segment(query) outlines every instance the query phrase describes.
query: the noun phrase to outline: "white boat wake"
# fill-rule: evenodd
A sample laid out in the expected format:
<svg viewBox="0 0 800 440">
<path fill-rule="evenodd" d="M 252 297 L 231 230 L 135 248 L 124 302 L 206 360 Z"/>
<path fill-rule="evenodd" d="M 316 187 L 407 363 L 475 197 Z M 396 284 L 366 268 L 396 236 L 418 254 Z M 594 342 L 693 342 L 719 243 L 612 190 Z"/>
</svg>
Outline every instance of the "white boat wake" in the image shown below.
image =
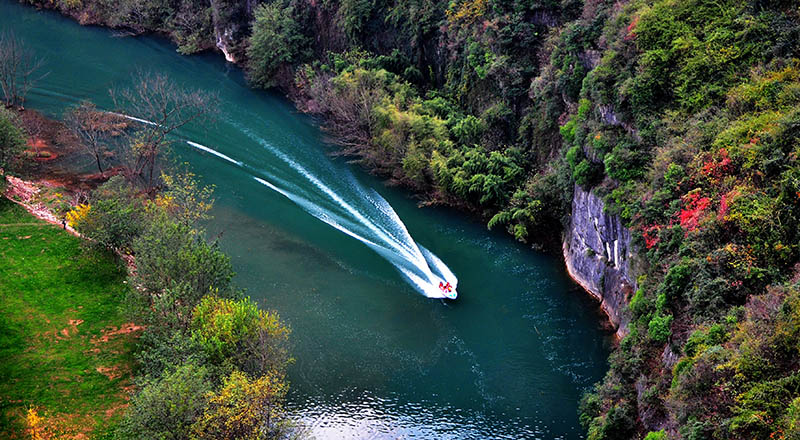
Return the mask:
<svg viewBox="0 0 800 440">
<path fill-rule="evenodd" d="M 324 172 L 317 176 L 305 167 L 246 128 L 234 123 L 237 128 L 290 168 L 288 174 L 285 167 L 268 170 L 257 169 L 207 146 L 186 139 L 187 144 L 196 149 L 211 154 L 248 172 L 254 180 L 289 199 L 314 217 L 368 246 L 392 264 L 414 288 L 427 297 L 456 299 L 458 279 L 442 260 L 425 248 L 416 243 L 397 214 L 388 202 L 373 189 L 364 187 L 346 170 L 330 172 L 328 180 L 336 179 L 338 193 L 325 181 Z M 154 125 L 153 122 L 120 113 L 115 114 L 140 123 Z M 347 200 L 359 202 L 359 209 Z M 287 175 L 281 179 L 277 174 Z M 297 181 L 307 183 L 300 186 Z M 329 163 L 329 168 L 322 171 L 331 171 Z"/>
<path fill-rule="evenodd" d="M 247 133 L 252 138 L 293 169 L 317 190 L 311 192 L 287 181 L 280 181 L 271 175 L 272 181 L 254 175 L 255 180 L 291 200 L 307 212 L 325 223 L 365 244 L 389 261 L 419 292 L 430 298 L 456 299 L 458 279 L 448 267 L 434 254 L 416 243 L 397 214 L 388 202 L 373 189 L 368 189 L 359 184 L 352 175 L 348 174 L 345 179 L 345 187 L 351 200 L 360 200 L 362 209 L 357 209 L 325 183 L 294 160 L 259 138 Z M 449 283 L 450 289 L 444 289 L 440 287 Z M 280 183 L 281 187 L 272 182 Z"/>
</svg>

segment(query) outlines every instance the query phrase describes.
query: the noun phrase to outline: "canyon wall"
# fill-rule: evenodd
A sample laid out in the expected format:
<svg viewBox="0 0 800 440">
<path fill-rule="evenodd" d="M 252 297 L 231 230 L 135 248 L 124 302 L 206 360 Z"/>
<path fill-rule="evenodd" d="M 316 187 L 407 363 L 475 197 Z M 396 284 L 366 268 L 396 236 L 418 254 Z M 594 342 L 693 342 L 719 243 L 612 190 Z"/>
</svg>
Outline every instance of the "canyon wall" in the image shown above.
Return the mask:
<svg viewBox="0 0 800 440">
<path fill-rule="evenodd" d="M 624 312 L 625 307 L 636 288 L 635 281 L 630 265 L 633 255 L 630 233 L 618 217 L 604 212 L 604 202 L 590 191 L 575 184 L 570 220 L 565 235 L 562 248 L 565 261 L 570 276 L 592 295 L 599 300 L 602 308 L 621 337 L 627 334 L 628 318 Z"/>
</svg>

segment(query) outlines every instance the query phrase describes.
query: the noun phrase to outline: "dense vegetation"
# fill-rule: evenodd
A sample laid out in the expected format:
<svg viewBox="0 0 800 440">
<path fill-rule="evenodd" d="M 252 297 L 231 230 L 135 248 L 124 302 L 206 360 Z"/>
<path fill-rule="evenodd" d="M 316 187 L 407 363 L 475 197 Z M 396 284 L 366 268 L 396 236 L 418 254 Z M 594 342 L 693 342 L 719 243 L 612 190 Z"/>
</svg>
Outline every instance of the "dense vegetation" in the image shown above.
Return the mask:
<svg viewBox="0 0 800 440">
<path fill-rule="evenodd" d="M 116 256 L 107 252 L 83 252 L 80 240 L 57 227 L 35 218 L 20 206 L 4 198 L 0 198 L 0 287 L 0 382 L 0 436 L 4 438 L 22 438 L 18 435 L 29 429 L 32 438 L 71 438 L 92 434 L 99 436 L 106 433 L 122 415 L 127 393 L 125 388 L 130 386 L 136 333 L 129 330 L 138 328 L 128 323 L 120 308 L 126 289 L 124 267 Z"/>
<path fill-rule="evenodd" d="M 211 188 L 198 187 L 191 173 L 184 172 L 160 176 L 161 187 L 156 195 L 133 186 L 121 176 L 115 176 L 94 191 L 87 204 L 79 205 L 67 215 L 71 225 L 100 247 L 133 253 L 136 268 L 129 277 L 130 288 L 125 297 L 126 308 L 134 320 L 145 326 L 136 358 L 136 391 L 114 438 L 127 439 L 175 438 L 212 439 L 242 438 L 257 439 L 286 437 L 290 425 L 281 408 L 287 388 L 284 378 L 286 367 L 290 360 L 286 346 L 289 332 L 275 312 L 262 310 L 232 284 L 233 272 L 229 258 L 219 250 L 216 243 L 207 241 L 197 222 L 206 218 L 211 205 Z"/>
<path fill-rule="evenodd" d="M 208 241 L 200 225 L 213 205 L 213 188 L 200 186 L 185 166 L 169 166 L 170 131 L 214 113 L 215 97 L 175 86 L 159 75 L 141 73 L 134 89 L 112 91 L 113 100 L 158 124 L 135 122 L 95 110 L 89 102 L 67 111 L 68 126 L 86 145 L 101 171 L 102 160 L 110 163 L 110 172 L 100 174 L 111 178 L 88 194 L 76 190 L 73 206 L 60 194 L 42 196 L 86 241 L 64 234 L 43 222 L 34 221 L 19 207 L 0 197 L 0 255 L 4 264 L 0 268 L 0 352 L 4 357 L 0 372 L 0 432 L 13 437 L 27 431 L 33 439 L 92 435 L 97 438 L 136 439 L 277 439 L 298 434 L 281 407 L 288 388 L 284 371 L 291 361 L 287 348 L 289 330 L 274 312 L 261 309 L 231 282 L 234 276 L 229 257 L 220 251 L 215 241 Z M 14 111 L 0 108 L 0 153 L 3 183 L 25 157 L 26 133 Z M 127 279 L 119 257 L 131 263 Z M 128 334 L 133 331 L 139 336 L 135 347 Z"/>
<path fill-rule="evenodd" d="M 113 9 L 102 0 L 61 1 L 52 4 L 68 13 L 109 25 L 169 33 L 186 53 L 220 44 L 242 60 L 254 85 L 284 87 L 305 111 L 323 115 L 346 153 L 357 156 L 368 167 L 414 189 L 432 201 L 460 206 L 482 215 L 491 227 L 505 227 L 520 240 L 534 244 L 554 235 L 537 232 L 561 227 L 569 209 L 573 184 L 592 189 L 633 232 L 640 251 L 635 266 L 639 279 L 628 309 L 632 323 L 612 358 L 609 376 L 583 400 L 582 415 L 590 439 L 661 438 L 715 439 L 798 438 L 800 399 L 800 325 L 798 321 L 800 217 L 800 11 L 792 0 L 588 0 L 322 1 L 278 0 L 257 7 L 251 2 L 125 1 Z"/>
<path fill-rule="evenodd" d="M 0 170 L 9 170 L 13 169 L 24 149 L 26 140 L 24 131 L 20 127 L 21 125 L 19 119 L 15 113 L 0 106 Z M 5 178 L 4 173 L 0 173 L 0 189 L 2 189 Z"/>
</svg>

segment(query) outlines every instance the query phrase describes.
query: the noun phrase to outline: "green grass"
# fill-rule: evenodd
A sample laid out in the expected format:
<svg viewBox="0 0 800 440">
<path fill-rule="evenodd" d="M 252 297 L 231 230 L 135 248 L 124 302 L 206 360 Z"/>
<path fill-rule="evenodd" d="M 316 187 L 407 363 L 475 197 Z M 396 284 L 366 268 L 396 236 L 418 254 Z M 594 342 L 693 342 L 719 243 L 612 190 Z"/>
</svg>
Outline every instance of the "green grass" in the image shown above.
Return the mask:
<svg viewBox="0 0 800 440">
<path fill-rule="evenodd" d="M 133 334 L 108 334 L 125 323 L 120 306 L 126 288 L 124 267 L 114 255 L 84 249 L 79 239 L 54 226 L 36 219 L 19 206 L 0 196 L 0 438 L 25 438 L 25 412 L 33 406 L 44 419 L 43 426 L 48 435 L 57 438 L 100 437 L 118 420 L 127 395 L 125 388 L 131 384 L 131 368 L 135 339 Z M 119 376 L 111 379 L 97 370 L 106 367 Z"/>
</svg>

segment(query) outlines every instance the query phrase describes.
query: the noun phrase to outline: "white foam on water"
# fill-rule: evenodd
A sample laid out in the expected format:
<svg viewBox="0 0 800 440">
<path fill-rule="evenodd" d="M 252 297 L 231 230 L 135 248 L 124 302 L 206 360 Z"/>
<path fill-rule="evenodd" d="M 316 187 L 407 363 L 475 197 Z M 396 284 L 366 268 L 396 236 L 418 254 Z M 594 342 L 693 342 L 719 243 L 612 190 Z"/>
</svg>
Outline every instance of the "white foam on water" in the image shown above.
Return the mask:
<svg viewBox="0 0 800 440">
<path fill-rule="evenodd" d="M 138 122 L 149 125 L 155 126 L 159 125 L 157 123 L 147 120 L 128 115 L 120 113 L 114 112 L 108 112 L 106 113 L 121 117 Z"/>
<path fill-rule="evenodd" d="M 250 174 L 256 181 L 289 199 L 313 216 L 349 236 L 365 244 L 389 261 L 420 293 L 431 298 L 455 298 L 458 280 L 449 268 L 429 250 L 417 245 L 404 224 L 389 203 L 373 189 L 362 187 L 351 174 L 338 175 L 358 199 L 368 202 L 369 212 L 361 212 L 327 184 L 293 159 L 245 127 L 236 125 L 244 133 L 277 157 L 317 189 L 312 194 L 297 186 L 284 181 L 279 182 L 280 186 L 264 178 Z M 186 139 L 188 145 L 216 156 L 226 161 L 275 181 L 280 180 L 262 170 L 257 170 L 212 148 Z M 108 112 L 115 115 L 148 125 L 159 125 L 151 121 L 120 113 Z M 453 291 L 446 295 L 438 286 L 448 282 L 453 286 Z M 331 203 L 337 211 L 322 206 Z M 311 200 L 317 196 L 321 199 Z"/>
<path fill-rule="evenodd" d="M 234 159 L 222 153 L 204 145 L 188 140 L 186 140 L 186 143 L 195 148 L 209 153 L 239 166 L 244 166 L 243 162 Z M 158 126 L 159 124 L 148 120 L 116 112 L 107 112 L 107 113 L 147 125 Z"/>
<path fill-rule="evenodd" d="M 190 145 L 196 148 L 221 158 L 236 165 L 243 166 L 243 162 L 235 160 L 230 157 L 211 148 L 197 143 L 192 141 L 185 141 Z"/>
<path fill-rule="evenodd" d="M 328 185 L 296 161 L 247 129 L 241 128 L 243 132 L 288 165 L 317 189 L 316 195 L 321 196 L 340 210 L 336 212 L 322 207 L 322 203 L 314 203 L 263 179 L 255 177 L 257 181 L 287 197 L 315 217 L 350 236 L 366 244 L 385 258 L 419 291 L 427 297 L 436 298 L 455 298 L 458 280 L 449 268 L 435 255 L 415 242 L 405 225 L 388 202 L 373 189 L 364 187 L 358 183 L 352 175 L 339 176 L 340 182 L 349 185 L 349 189 L 370 208 L 363 213 L 338 194 Z M 453 291 L 447 296 L 438 286 L 443 282 L 453 285 Z"/>
</svg>

